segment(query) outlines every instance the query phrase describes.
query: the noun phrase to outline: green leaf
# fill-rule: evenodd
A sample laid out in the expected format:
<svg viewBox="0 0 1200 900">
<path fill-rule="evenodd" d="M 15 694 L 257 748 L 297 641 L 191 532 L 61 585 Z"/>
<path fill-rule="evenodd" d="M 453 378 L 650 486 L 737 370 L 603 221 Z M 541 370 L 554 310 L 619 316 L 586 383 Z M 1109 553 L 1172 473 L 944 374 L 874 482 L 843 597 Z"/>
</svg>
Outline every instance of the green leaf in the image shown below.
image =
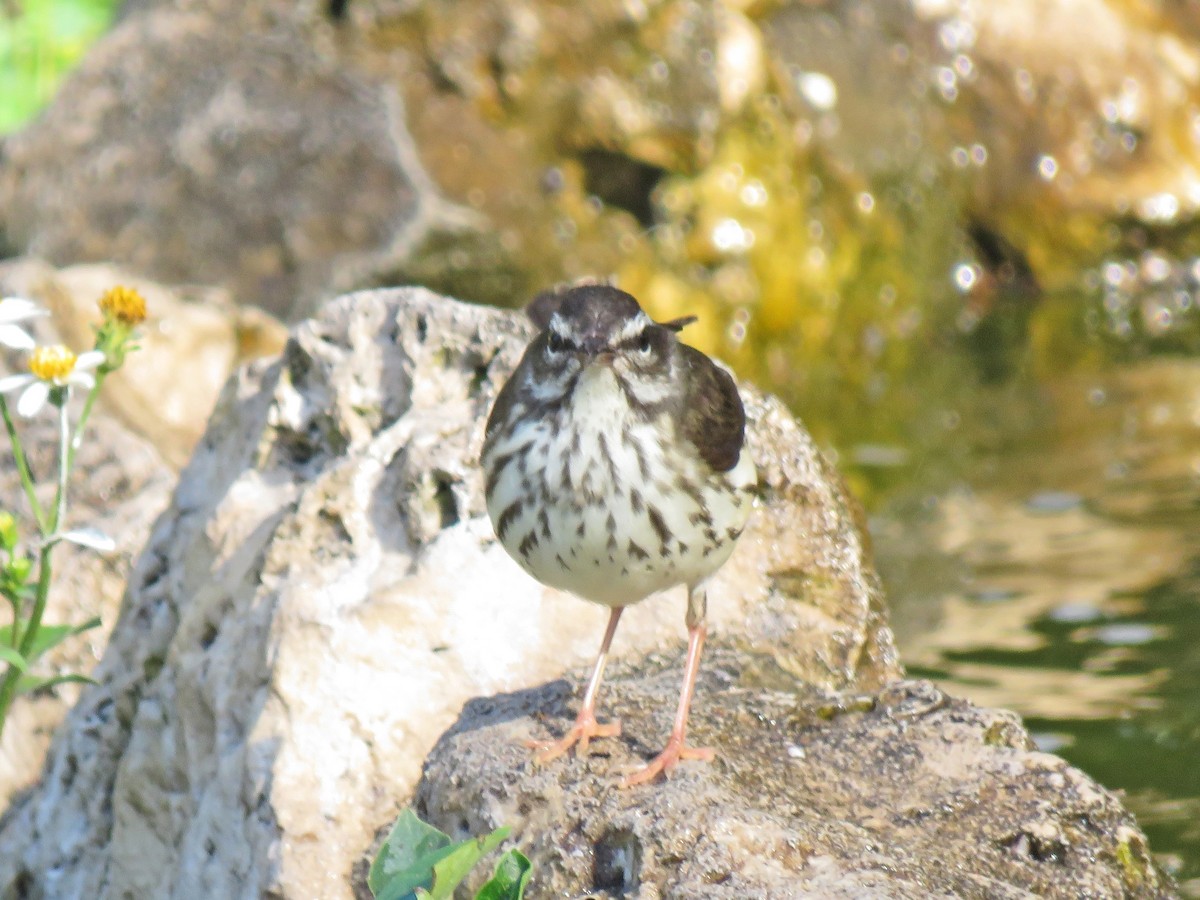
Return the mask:
<svg viewBox="0 0 1200 900">
<path fill-rule="evenodd" d="M 439 830 L 421 821 L 410 808 L 401 814 L 372 865 L 368 877 L 368 886 L 377 900 L 414 900 L 420 898 L 447 900 L 482 856 L 495 848 L 510 831 L 505 826 L 483 837 L 451 844 L 449 837 Z"/>
<path fill-rule="evenodd" d="M 464 841 L 456 846 L 452 852 L 434 866 L 434 879 L 431 891 L 431 900 L 449 900 L 457 887 L 481 858 L 495 848 L 509 834 L 510 828 L 506 826 L 495 830 L 490 834 L 477 839 Z"/>
<path fill-rule="evenodd" d="M 376 898 L 380 897 L 380 892 L 400 875 L 409 873 L 418 862 L 422 862 L 432 854 L 442 851 L 437 859 L 450 852 L 451 841 L 448 835 L 422 821 L 412 809 L 408 807 L 399 815 L 371 866 L 367 878 L 368 886 Z M 428 862 L 427 877 L 414 883 L 408 890 L 423 883 L 431 883 L 433 861 Z"/>
<path fill-rule="evenodd" d="M 28 671 L 28 662 L 24 656 L 10 646 L 0 645 L 0 660 L 7 663 L 22 672 Z"/>
<path fill-rule="evenodd" d="M 38 630 L 28 651 L 28 657 L 31 661 L 37 659 L 49 650 L 61 643 L 67 638 L 97 627 L 101 624 L 100 618 L 94 617 L 79 625 L 42 625 Z"/>
<path fill-rule="evenodd" d="M 496 866 L 493 877 L 483 885 L 474 900 L 522 900 L 531 874 L 531 861 L 518 850 L 511 849 L 502 855 Z"/>
<path fill-rule="evenodd" d="M 435 866 L 444 858 L 454 852 L 459 845 L 449 845 L 416 858 L 410 867 L 397 872 L 385 881 L 379 890 L 374 891 L 375 900 L 408 900 L 415 897 L 427 897 L 431 896 L 426 889 L 432 886 L 435 877 L 434 872 Z M 370 874 L 367 885 L 370 886 Z"/>
<path fill-rule="evenodd" d="M 93 685 L 98 682 L 88 677 L 78 674 L 72 673 L 45 677 L 27 675 L 18 679 L 16 687 L 16 694 L 23 694 L 65 683 L 76 683 Z"/>
</svg>

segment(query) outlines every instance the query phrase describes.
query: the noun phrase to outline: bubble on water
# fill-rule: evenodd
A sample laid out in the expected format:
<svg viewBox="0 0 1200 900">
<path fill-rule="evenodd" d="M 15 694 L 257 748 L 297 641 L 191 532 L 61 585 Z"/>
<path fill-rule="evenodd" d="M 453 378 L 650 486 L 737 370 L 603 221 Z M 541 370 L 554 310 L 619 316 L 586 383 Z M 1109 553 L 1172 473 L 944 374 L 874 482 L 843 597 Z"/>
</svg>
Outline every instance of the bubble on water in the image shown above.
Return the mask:
<svg viewBox="0 0 1200 900">
<path fill-rule="evenodd" d="M 837 105 L 838 95 L 836 83 L 825 73 L 814 72 L 801 72 L 796 78 L 797 87 L 808 103 L 818 110 L 825 111 L 831 110 Z"/>
<path fill-rule="evenodd" d="M 1154 252 L 1148 252 L 1142 257 L 1140 268 L 1141 277 L 1147 282 L 1153 284 L 1164 281 L 1171 275 L 1172 267 L 1171 263 L 1164 255 Z"/>
<path fill-rule="evenodd" d="M 955 17 L 943 22 L 937 31 L 940 44 L 949 52 L 953 52 L 965 50 L 972 48 L 976 41 L 977 34 L 974 25 L 966 19 Z"/>
<path fill-rule="evenodd" d="M 755 238 L 754 232 L 732 218 L 723 218 L 714 225 L 711 234 L 711 241 L 714 247 L 720 251 L 733 253 L 746 251 L 753 245 Z"/>
<path fill-rule="evenodd" d="M 1057 160 L 1053 156 L 1046 154 L 1039 156 L 1036 165 L 1036 169 L 1040 177 L 1046 181 L 1051 181 L 1058 175 L 1059 167 Z"/>
<path fill-rule="evenodd" d="M 1162 192 L 1143 199 L 1138 205 L 1139 215 L 1146 221 L 1161 223 L 1171 223 L 1178 217 L 1180 210 L 1180 201 L 1176 195 L 1168 192 Z"/>
<path fill-rule="evenodd" d="M 1102 611 L 1093 603 L 1086 601 L 1068 601 L 1056 607 L 1050 611 L 1049 618 L 1053 621 L 1066 624 L 1079 624 L 1093 622 L 1102 617 Z"/>
<path fill-rule="evenodd" d="M 769 195 L 767 190 L 760 180 L 755 179 L 743 185 L 739 192 L 739 197 L 743 204 L 750 207 L 760 207 L 765 206 L 769 199 Z"/>
<path fill-rule="evenodd" d="M 1100 642 L 1110 646 L 1135 646 L 1145 644 L 1160 638 L 1160 629 L 1144 623 L 1129 622 L 1131 623 L 1115 623 L 1097 628 L 1094 633 L 1094 638 Z"/>
<path fill-rule="evenodd" d="M 1149 297 L 1143 301 L 1141 309 L 1143 322 L 1147 331 L 1151 336 L 1160 337 L 1170 331 L 1174 321 L 1173 313 L 1168 307 L 1164 305 L 1158 297 Z"/>
<path fill-rule="evenodd" d="M 967 293 L 978 284 L 981 274 L 981 270 L 979 266 L 973 263 L 961 263 L 954 268 L 952 277 L 955 285 L 960 292 Z"/>
<path fill-rule="evenodd" d="M 958 95 L 958 76 L 953 68 L 946 66 L 935 67 L 934 76 L 934 81 L 943 99 L 949 102 L 954 102 Z"/>
<path fill-rule="evenodd" d="M 1125 270 L 1122 264 L 1114 261 L 1106 263 L 1103 267 L 1103 277 L 1105 282 L 1114 287 L 1119 287 L 1125 279 Z"/>
</svg>

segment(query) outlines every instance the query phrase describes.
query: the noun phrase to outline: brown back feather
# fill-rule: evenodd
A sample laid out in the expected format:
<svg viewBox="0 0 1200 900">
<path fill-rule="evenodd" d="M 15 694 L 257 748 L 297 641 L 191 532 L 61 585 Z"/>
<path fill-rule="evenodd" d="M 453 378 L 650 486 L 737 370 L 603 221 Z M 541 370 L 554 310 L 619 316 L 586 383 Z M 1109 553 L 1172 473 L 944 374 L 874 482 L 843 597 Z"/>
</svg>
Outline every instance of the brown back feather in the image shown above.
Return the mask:
<svg viewBox="0 0 1200 900">
<path fill-rule="evenodd" d="M 716 471 L 728 471 L 737 464 L 744 443 L 745 411 L 733 378 L 702 353 L 689 346 L 680 344 L 678 348 L 682 363 L 687 369 L 690 389 L 682 411 L 682 434 L 697 450 L 702 458 Z"/>
</svg>

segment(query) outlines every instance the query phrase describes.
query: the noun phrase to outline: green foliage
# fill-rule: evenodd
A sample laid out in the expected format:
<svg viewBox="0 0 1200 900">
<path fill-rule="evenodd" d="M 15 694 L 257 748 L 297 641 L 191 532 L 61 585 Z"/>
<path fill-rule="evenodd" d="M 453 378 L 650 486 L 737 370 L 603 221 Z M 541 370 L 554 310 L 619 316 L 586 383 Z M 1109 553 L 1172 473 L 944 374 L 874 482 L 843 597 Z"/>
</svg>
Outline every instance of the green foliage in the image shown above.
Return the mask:
<svg viewBox="0 0 1200 900">
<path fill-rule="evenodd" d="M 30 118 L 49 100 L 65 73 L 73 67 L 87 48 L 109 25 L 119 0 L 0 0 L 0 134 L 12 131 Z"/>
<path fill-rule="evenodd" d="M 447 834 L 423 822 L 410 807 L 398 817 L 370 868 L 366 882 L 376 900 L 447 900 L 480 859 L 499 845 L 511 829 L 502 827 L 482 837 L 453 842 Z M 520 851 L 510 850 L 501 856 L 492 878 L 476 893 L 476 900 L 522 900 L 532 864 Z"/>
</svg>

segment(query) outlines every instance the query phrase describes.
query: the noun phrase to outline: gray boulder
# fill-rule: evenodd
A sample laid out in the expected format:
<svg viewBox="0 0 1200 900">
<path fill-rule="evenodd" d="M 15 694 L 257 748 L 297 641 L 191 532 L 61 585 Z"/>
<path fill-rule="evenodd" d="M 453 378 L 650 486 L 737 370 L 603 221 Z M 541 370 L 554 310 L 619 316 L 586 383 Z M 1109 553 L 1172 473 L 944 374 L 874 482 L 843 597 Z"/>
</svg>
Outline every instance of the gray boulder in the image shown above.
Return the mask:
<svg viewBox="0 0 1200 900">
<path fill-rule="evenodd" d="M 472 701 L 429 756 L 417 795 L 417 811 L 453 835 L 482 834 L 503 823 L 514 827 L 513 840 L 535 863 L 530 897 L 748 898 L 877 900 L 1172 897 L 1175 891 L 1150 858 L 1145 837 L 1116 797 L 1058 757 L 1036 751 L 1016 715 L 982 708 L 945 695 L 927 681 L 901 681 L 874 692 L 830 694 L 778 678 L 766 682 L 744 654 L 717 647 L 704 663 L 691 718 L 693 740 L 718 749 L 715 763 L 683 763 L 668 782 L 622 791 L 615 783 L 656 751 L 669 732 L 682 657 L 677 653 L 639 663 L 611 676 L 601 700 L 605 714 L 622 719 L 623 738 L 599 740 L 588 759 L 560 758 L 538 768 L 521 741 L 563 732 L 573 717 L 572 686 L 564 683 Z"/>
</svg>

